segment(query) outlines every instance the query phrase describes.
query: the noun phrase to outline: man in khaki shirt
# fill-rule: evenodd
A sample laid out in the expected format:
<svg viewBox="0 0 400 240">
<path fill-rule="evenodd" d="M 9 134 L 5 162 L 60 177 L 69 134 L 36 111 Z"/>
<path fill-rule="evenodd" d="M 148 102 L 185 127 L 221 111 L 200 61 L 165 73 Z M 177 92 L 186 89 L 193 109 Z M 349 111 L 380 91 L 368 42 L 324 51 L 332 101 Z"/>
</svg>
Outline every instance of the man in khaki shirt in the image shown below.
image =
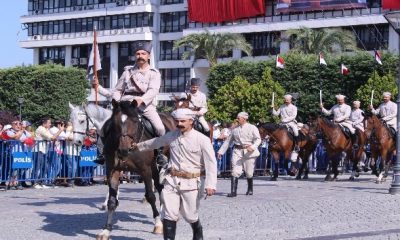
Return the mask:
<svg viewBox="0 0 400 240">
<path fill-rule="evenodd" d="M 244 112 L 240 112 L 237 116 L 237 118 L 239 125 L 232 130 L 232 132 L 224 142 L 218 152 L 218 158 L 221 159 L 223 154 L 227 151 L 228 147 L 230 147 L 233 142 L 234 148 L 232 155 L 231 162 L 232 169 L 231 176 L 231 193 L 226 196 L 231 197 L 237 197 L 237 192 L 238 178 L 242 175 L 243 167 L 247 178 L 248 186 L 247 190 L 246 195 L 253 195 L 253 176 L 255 164 L 256 159 L 260 154 L 258 147 L 261 143 L 261 138 L 257 127 L 247 122 L 248 117 L 248 113 Z"/>
<path fill-rule="evenodd" d="M 200 84 L 200 79 L 198 78 L 192 78 L 190 82 L 191 86 L 190 87 L 190 91 L 191 99 L 189 104 L 189 108 L 193 110 L 197 116 L 199 121 L 203 128 L 205 132 L 209 132 L 210 131 L 209 126 L 207 122 L 204 117 L 204 115 L 207 111 L 207 102 L 206 95 L 202 92 L 199 90 Z"/>
<path fill-rule="evenodd" d="M 163 219 L 164 229 L 164 239 L 172 240 L 175 239 L 176 225 L 180 213 L 184 219 L 191 224 L 193 231 L 193 240 L 203 240 L 203 233 L 198 214 L 200 197 L 203 190 L 201 186 L 202 179 L 204 182 L 204 186 L 207 196 L 211 196 L 216 192 L 217 176 L 217 165 L 214 150 L 209 138 L 194 129 L 192 125 L 195 114 L 189 109 L 176 109 L 172 114 L 175 120 L 178 129 L 167 133 L 163 136 L 142 142 L 133 144 L 131 148 L 136 148 L 140 151 L 150 150 L 169 145 L 170 147 L 170 161 L 169 159 L 167 174 L 163 182 L 164 186 L 161 198 L 163 200 L 161 214 Z M 200 176 L 205 176 L 205 179 Z"/>
</svg>

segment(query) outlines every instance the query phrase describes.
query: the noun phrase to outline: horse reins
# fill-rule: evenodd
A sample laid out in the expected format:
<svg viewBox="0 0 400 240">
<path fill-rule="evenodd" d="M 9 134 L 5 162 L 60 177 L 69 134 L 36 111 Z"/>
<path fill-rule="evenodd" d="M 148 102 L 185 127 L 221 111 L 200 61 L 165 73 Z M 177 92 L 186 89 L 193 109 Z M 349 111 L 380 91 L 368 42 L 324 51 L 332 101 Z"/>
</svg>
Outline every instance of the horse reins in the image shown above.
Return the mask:
<svg viewBox="0 0 400 240">
<path fill-rule="evenodd" d="M 86 130 L 85 132 L 79 131 L 73 131 L 74 135 L 75 133 L 77 134 L 86 135 L 84 136 L 88 135 L 89 129 L 89 121 L 94 127 L 94 123 L 93 121 L 89 116 L 87 113 L 86 109 L 87 108 L 83 107 L 83 111 L 85 115 L 86 119 Z"/>
</svg>

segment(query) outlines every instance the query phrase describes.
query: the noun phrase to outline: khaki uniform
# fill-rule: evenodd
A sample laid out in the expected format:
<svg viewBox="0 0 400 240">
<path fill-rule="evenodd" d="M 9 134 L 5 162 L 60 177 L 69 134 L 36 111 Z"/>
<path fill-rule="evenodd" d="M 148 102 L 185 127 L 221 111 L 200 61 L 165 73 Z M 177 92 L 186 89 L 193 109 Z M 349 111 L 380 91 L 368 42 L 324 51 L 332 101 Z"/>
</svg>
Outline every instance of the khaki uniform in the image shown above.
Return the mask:
<svg viewBox="0 0 400 240">
<path fill-rule="evenodd" d="M 125 70 L 122 75 L 118 81 L 112 94 L 114 99 L 118 101 L 132 101 L 135 99 L 139 99 L 143 100 L 144 105 L 139 106 L 139 109 L 143 111 L 143 116 L 150 120 L 154 127 L 158 136 L 161 136 L 165 134 L 165 129 L 163 124 L 156 110 L 157 100 L 156 102 L 156 97 L 159 92 L 160 87 L 161 83 L 161 77 L 159 71 L 149 66 L 146 70 L 140 71 L 137 67 L 133 67 L 127 66 Z"/>
<path fill-rule="evenodd" d="M 200 108 L 199 113 L 198 119 L 201 124 L 205 130 L 206 132 L 210 131 L 208 124 L 204 117 L 204 114 L 208 111 L 207 106 L 207 104 L 206 95 L 200 91 L 198 91 L 194 94 L 190 93 L 191 97 L 191 100 L 189 104 L 189 108 L 193 109 L 194 108 Z"/>
<path fill-rule="evenodd" d="M 169 169 L 174 168 L 176 171 L 190 173 L 199 173 L 205 170 L 205 179 L 204 188 L 216 189 L 217 179 L 217 164 L 212 144 L 208 138 L 196 130 L 192 130 L 183 134 L 178 130 L 172 131 L 158 138 L 155 138 L 144 142 L 138 143 L 137 147 L 140 151 L 154 149 L 169 145 L 170 147 L 170 154 Z M 168 174 L 165 178 L 162 193 L 163 204 L 162 205 L 162 218 L 177 222 L 180 213 L 187 222 L 193 223 L 199 220 L 198 214 L 200 195 L 202 193 L 201 184 L 201 177 L 188 179 Z"/>
<path fill-rule="evenodd" d="M 281 124 L 285 125 L 291 128 L 295 136 L 297 136 L 299 135 L 299 131 L 296 120 L 295 120 L 297 116 L 297 107 L 292 104 L 287 104 L 289 105 L 284 104 L 280 106 L 280 108 L 276 111 L 274 108 L 272 112 L 274 116 L 280 116 L 281 120 Z"/>
<path fill-rule="evenodd" d="M 258 147 L 261 143 L 261 138 L 257 127 L 248 123 L 246 123 L 242 126 L 239 125 L 232 130 L 232 132 L 224 142 L 218 152 L 219 154 L 223 155 L 231 145 L 233 142 L 234 148 L 231 160 L 232 170 L 231 175 L 236 178 L 240 177 L 244 168 L 245 173 L 247 178 L 252 178 L 254 173 L 255 161 L 260 154 Z M 245 149 L 242 149 L 247 145 L 251 145 L 254 150 L 253 152 L 249 152 Z"/>
<path fill-rule="evenodd" d="M 364 112 L 360 109 L 355 109 L 351 111 L 350 120 L 351 120 L 354 127 L 364 132 L 364 123 L 363 125 L 364 118 L 363 114 Z"/>
<path fill-rule="evenodd" d="M 344 103 L 342 104 L 337 104 L 335 105 L 329 110 L 322 108 L 322 112 L 326 115 L 330 115 L 333 114 L 334 118 L 334 122 L 337 123 L 342 126 L 346 127 L 350 130 L 351 134 L 355 134 L 355 128 L 354 128 L 351 120 L 350 119 L 351 111 L 351 107 Z"/>
<path fill-rule="evenodd" d="M 381 119 L 386 122 L 387 125 L 397 130 L 397 104 L 391 101 L 386 102 L 388 103 L 381 103 L 378 109 L 372 109 L 372 113 L 376 115 L 380 114 L 379 115 L 383 118 Z"/>
</svg>

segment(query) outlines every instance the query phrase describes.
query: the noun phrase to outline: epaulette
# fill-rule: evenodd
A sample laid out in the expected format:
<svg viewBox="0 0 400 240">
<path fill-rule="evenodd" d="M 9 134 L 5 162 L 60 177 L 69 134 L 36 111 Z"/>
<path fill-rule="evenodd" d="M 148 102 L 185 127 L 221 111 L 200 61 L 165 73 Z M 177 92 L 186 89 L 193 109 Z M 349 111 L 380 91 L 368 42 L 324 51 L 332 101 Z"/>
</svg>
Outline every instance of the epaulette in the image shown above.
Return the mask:
<svg viewBox="0 0 400 240">
<path fill-rule="evenodd" d="M 124 71 L 126 71 L 133 70 L 134 66 L 133 65 L 129 65 L 124 67 Z"/>
<path fill-rule="evenodd" d="M 158 70 L 154 68 L 150 68 L 150 70 L 158 73 L 159 71 Z"/>
</svg>

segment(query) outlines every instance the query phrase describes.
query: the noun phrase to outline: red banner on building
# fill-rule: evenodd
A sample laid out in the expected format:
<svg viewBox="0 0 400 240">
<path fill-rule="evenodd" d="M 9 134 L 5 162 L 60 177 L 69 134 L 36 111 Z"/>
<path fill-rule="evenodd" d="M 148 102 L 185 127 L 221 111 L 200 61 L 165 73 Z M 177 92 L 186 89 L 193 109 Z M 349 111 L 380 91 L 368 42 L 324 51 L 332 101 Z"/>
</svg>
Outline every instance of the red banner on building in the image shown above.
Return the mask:
<svg viewBox="0 0 400 240">
<path fill-rule="evenodd" d="M 325 10 L 344 9 L 359 8 L 363 8 L 367 7 L 366 0 L 277 0 L 277 11 L 282 13 L 291 12 L 303 12 L 319 10 Z M 398 1 L 394 0 L 392 1 Z"/>
<path fill-rule="evenodd" d="M 260 15 L 265 15 L 265 5 L 264 0 L 188 0 L 189 16 L 189 20 L 192 21 L 207 23 L 214 23 L 219 22 L 230 21 L 248 17 L 252 17 Z"/>
<path fill-rule="evenodd" d="M 385 9 L 400 9 L 400 0 L 383 0 L 382 4 L 382 8 Z"/>
</svg>

